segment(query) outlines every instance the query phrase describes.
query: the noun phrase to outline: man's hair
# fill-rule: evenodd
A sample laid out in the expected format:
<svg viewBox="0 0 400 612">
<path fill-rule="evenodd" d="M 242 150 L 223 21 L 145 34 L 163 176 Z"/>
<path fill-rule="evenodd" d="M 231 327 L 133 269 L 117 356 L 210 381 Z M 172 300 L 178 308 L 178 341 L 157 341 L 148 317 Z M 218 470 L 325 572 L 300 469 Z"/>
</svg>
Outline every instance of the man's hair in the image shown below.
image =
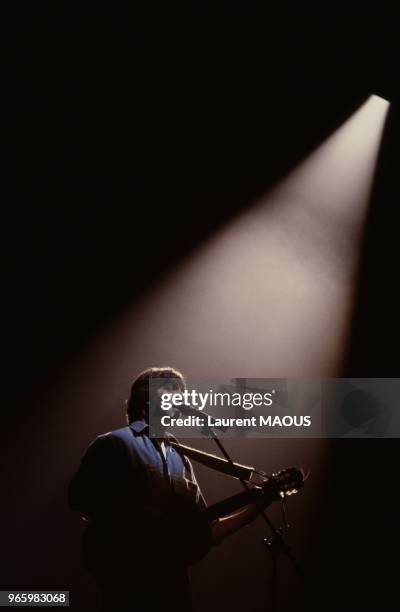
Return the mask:
<svg viewBox="0 0 400 612">
<path fill-rule="evenodd" d="M 151 367 L 141 372 L 134 381 L 132 385 L 129 399 L 126 402 L 126 412 L 128 423 L 141 419 L 148 414 L 149 395 L 150 379 L 155 378 L 169 379 L 176 381 L 176 388 L 182 390 L 185 388 L 185 379 L 181 372 L 171 367 Z"/>
</svg>

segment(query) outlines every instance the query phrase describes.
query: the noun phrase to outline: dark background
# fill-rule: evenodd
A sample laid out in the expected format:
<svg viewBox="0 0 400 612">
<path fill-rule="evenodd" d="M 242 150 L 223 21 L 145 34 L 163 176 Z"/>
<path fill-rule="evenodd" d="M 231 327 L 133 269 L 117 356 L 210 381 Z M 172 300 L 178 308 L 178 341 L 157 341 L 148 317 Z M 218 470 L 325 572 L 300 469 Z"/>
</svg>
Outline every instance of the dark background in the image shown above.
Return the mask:
<svg viewBox="0 0 400 612">
<path fill-rule="evenodd" d="M 287 6 L 279 10 L 235 3 L 217 9 L 190 2 L 183 9 L 150 7 L 133 15 L 111 5 L 91 10 L 76 6 L 20 9 L 19 13 L 7 16 L 3 29 L 7 61 L 3 121 L 9 133 L 5 141 L 3 220 L 4 273 L 2 298 L 8 308 L 3 322 L 4 388 L 1 477 L 2 485 L 1 588 L 71 588 L 75 609 L 89 609 L 96 596 L 78 561 L 80 527 L 65 507 L 65 485 L 87 443 L 97 434 L 119 424 L 117 418 L 99 417 L 91 407 L 79 423 L 76 412 L 67 413 L 70 390 L 52 382 L 126 303 L 137 298 L 218 227 L 262 193 L 323 140 L 373 92 L 391 100 L 364 243 L 356 310 L 342 374 L 346 376 L 397 377 L 398 365 L 396 288 L 398 263 L 399 190 L 397 176 L 399 119 L 397 71 L 396 19 L 387 10 L 320 8 L 317 14 Z M 293 543 L 308 571 L 306 594 L 283 562 L 287 610 L 342 606 L 356 610 L 379 604 L 383 610 L 395 609 L 394 560 L 398 544 L 396 529 L 397 440 L 338 440 L 331 442 L 322 468 L 314 467 L 312 522 Z M 254 526 L 195 570 L 194 581 L 199 604 L 212 610 L 212 595 L 223 610 L 262 609 L 265 593 L 258 594 L 265 554 L 258 542 L 263 526 Z M 269 451 L 275 462 L 307 458 L 307 445 L 292 441 L 284 452 L 278 439 Z M 211 500 L 222 493 L 216 478 L 199 469 L 199 477 Z M 230 446 L 240 460 L 255 460 L 237 440 Z M 307 512 L 298 499 L 296 505 L 300 525 Z M 228 589 L 231 580 L 241 588 Z"/>
</svg>

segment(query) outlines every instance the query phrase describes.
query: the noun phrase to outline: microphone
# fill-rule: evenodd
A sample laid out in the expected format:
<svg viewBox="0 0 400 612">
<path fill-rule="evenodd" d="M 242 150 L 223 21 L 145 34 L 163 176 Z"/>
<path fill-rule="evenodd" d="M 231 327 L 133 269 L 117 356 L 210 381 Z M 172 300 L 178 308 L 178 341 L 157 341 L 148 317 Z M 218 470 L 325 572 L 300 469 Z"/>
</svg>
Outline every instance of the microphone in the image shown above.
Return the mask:
<svg viewBox="0 0 400 612">
<path fill-rule="evenodd" d="M 206 418 L 208 427 L 212 427 L 221 431 L 224 432 L 228 430 L 230 426 L 222 425 L 216 425 L 215 418 L 208 414 L 204 412 L 199 410 L 188 404 L 174 406 L 178 412 L 184 415 L 191 416 L 199 417 L 200 416 Z M 206 431 L 207 426 L 203 427 Z"/>
</svg>

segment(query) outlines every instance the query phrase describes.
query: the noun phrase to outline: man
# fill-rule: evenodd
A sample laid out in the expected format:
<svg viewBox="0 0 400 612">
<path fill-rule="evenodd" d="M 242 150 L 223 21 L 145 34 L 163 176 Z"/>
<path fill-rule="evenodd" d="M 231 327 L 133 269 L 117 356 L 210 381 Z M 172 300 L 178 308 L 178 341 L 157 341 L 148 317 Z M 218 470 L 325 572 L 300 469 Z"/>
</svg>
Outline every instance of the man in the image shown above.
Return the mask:
<svg viewBox="0 0 400 612">
<path fill-rule="evenodd" d="M 78 471 L 70 483 L 68 497 L 71 508 L 80 511 L 87 522 L 83 545 L 84 562 L 101 591 L 105 610 L 173 610 L 177 612 L 191 610 L 191 600 L 187 568 L 205 555 L 209 549 L 257 516 L 256 504 L 251 503 L 228 515 L 212 521 L 206 520 L 204 510 L 206 505 L 189 460 L 183 457 L 170 446 L 168 438 L 149 438 L 149 383 L 152 378 L 163 379 L 162 390 L 184 390 L 185 385 L 183 375 L 172 367 L 146 369 L 134 381 L 126 407 L 128 426 L 99 436 L 91 443 L 84 456 Z"/>
</svg>

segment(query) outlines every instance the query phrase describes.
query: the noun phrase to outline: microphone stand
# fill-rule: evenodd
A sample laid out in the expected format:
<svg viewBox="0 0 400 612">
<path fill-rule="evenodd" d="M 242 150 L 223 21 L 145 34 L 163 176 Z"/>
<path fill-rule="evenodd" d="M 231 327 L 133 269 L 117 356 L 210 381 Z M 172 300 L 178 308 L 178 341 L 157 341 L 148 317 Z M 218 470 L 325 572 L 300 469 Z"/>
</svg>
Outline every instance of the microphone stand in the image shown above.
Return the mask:
<svg viewBox="0 0 400 612">
<path fill-rule="evenodd" d="M 262 542 L 270 552 L 272 557 L 272 576 L 271 580 L 272 608 L 273 612 L 277 612 L 279 605 L 279 581 L 277 564 L 279 555 L 283 552 L 291 562 L 297 574 L 301 578 L 305 577 L 303 571 L 292 554 L 291 550 L 282 537 L 282 530 L 275 527 L 270 520 L 258 497 L 254 494 L 251 488 L 241 475 L 228 452 L 215 432 L 212 426 L 206 424 L 202 429 L 202 434 L 213 439 L 230 466 L 235 475 L 241 483 L 243 487 L 249 495 L 250 499 L 255 503 L 258 513 L 263 519 L 272 533 L 272 538 L 265 537 Z"/>
</svg>

